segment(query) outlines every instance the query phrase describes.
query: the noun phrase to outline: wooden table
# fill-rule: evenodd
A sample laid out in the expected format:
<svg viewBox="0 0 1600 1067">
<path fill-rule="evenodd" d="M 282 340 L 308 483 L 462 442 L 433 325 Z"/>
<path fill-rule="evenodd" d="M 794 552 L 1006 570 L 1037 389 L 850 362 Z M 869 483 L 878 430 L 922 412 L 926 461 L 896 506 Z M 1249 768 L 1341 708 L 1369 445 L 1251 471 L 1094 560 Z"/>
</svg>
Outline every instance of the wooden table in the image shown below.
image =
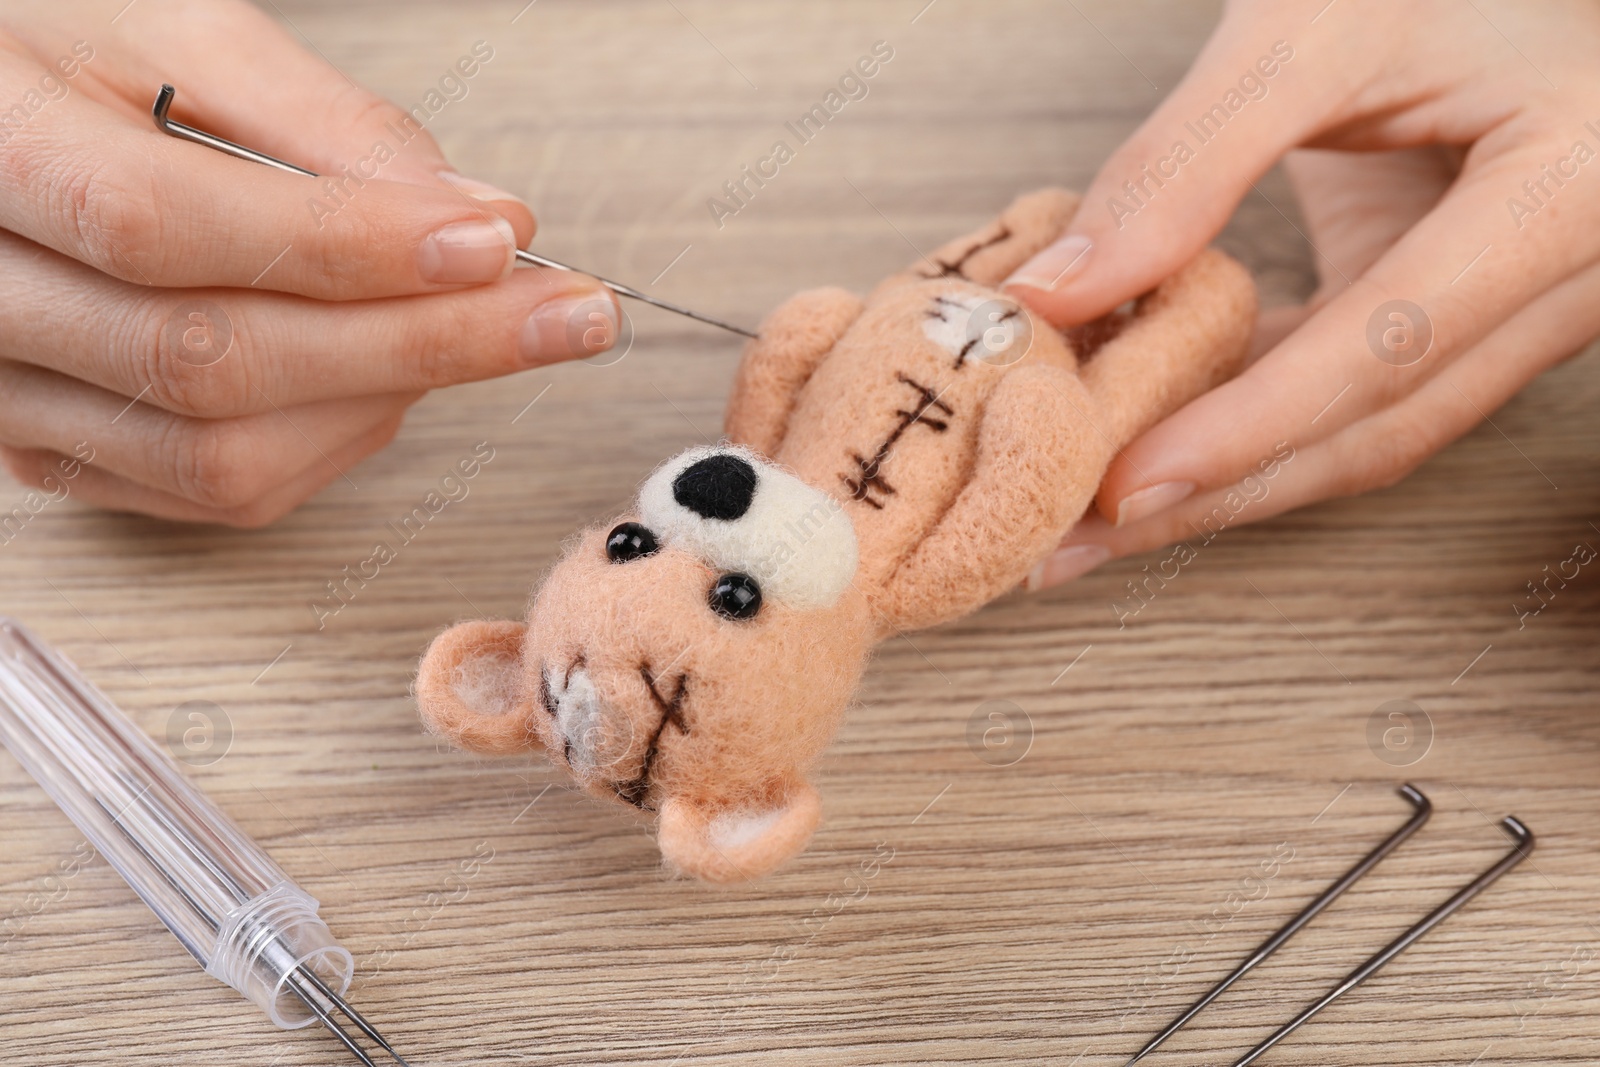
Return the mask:
<svg viewBox="0 0 1600 1067">
<path fill-rule="evenodd" d="M 398 441 L 287 520 L 263 532 L 193 529 L 55 505 L 0 551 L 4 607 L 54 641 L 158 739 L 211 701 L 219 731 L 190 756 L 194 778 L 312 892 L 361 967 L 353 998 L 417 1064 L 1116 1064 L 1407 814 L 1393 787 L 1409 776 L 1439 809 L 1427 829 L 1162 1051 L 1173 1067 L 1229 1062 L 1504 850 L 1495 819 L 1514 811 L 1541 834 L 1536 857 L 1273 1053 L 1275 1064 L 1551 1064 L 1600 1060 L 1599 718 L 1594 712 L 1600 579 L 1587 569 L 1521 630 L 1511 605 L 1580 541 L 1600 545 L 1596 356 L 1553 372 L 1397 488 L 1227 532 L 1124 629 L 1109 606 L 1148 559 L 1123 561 L 1057 593 L 1006 599 L 965 622 L 883 646 L 819 779 L 829 817 L 808 853 L 765 883 L 721 892 L 663 878 L 647 832 L 569 790 L 543 761 L 488 762 L 441 750 L 421 733 L 408 686 L 425 642 L 455 617 L 516 614 L 565 534 L 618 506 L 659 459 L 717 432 L 737 339 L 636 306 L 629 354 L 439 393 L 419 404 Z M 803 286 L 834 282 L 860 288 L 1038 184 L 1078 185 L 1179 77 L 1216 16 L 1210 5 L 947 1 L 741 5 L 651 2 L 282 3 L 281 15 L 351 77 L 410 104 L 479 39 L 495 57 L 432 126 L 461 169 L 525 194 L 540 212 L 544 252 L 746 323 Z M 340 1064 L 330 1038 L 280 1032 L 195 967 L 102 860 L 49 882 L 81 838 L 9 757 L 0 757 L 0 916 L 25 916 L 0 952 L 0 1044 L 7 1064 Z M 895 57 L 847 110 L 719 229 L 705 204 L 880 39 Z M 1287 185 L 1274 173 L 1221 239 L 1256 272 L 1269 303 L 1304 297 L 1313 281 Z M 312 605 L 477 442 L 496 456 L 470 488 L 320 629 Z M 1431 749 L 1409 767 L 1368 737 L 1374 714 L 1390 700 L 1413 701 L 1431 725 Z M 1021 709 L 1001 757 L 969 743 L 969 723 L 997 699 Z"/>
</svg>

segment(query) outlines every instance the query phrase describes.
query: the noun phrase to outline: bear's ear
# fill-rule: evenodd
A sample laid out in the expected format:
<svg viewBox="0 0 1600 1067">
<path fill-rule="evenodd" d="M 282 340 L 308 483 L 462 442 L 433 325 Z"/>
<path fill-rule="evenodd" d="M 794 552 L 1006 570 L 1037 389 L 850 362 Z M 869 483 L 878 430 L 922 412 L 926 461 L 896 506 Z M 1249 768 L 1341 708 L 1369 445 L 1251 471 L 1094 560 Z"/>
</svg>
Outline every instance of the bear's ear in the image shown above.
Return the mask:
<svg viewBox="0 0 1600 1067">
<path fill-rule="evenodd" d="M 530 718 L 535 695 L 528 691 L 522 658 L 526 628 L 522 623 L 502 620 L 484 620 L 461 623 L 436 637 L 421 662 L 416 684 L 417 701 L 428 730 L 458 746 L 484 754 L 507 754 L 539 745 Z"/>
<path fill-rule="evenodd" d="M 710 809 L 682 798 L 668 798 L 660 812 L 658 842 L 666 862 L 679 872 L 711 883 L 728 884 L 752 880 L 770 872 L 804 849 L 820 821 L 820 798 L 811 784 L 800 780 L 779 793 L 775 803 L 742 809 Z"/>
</svg>

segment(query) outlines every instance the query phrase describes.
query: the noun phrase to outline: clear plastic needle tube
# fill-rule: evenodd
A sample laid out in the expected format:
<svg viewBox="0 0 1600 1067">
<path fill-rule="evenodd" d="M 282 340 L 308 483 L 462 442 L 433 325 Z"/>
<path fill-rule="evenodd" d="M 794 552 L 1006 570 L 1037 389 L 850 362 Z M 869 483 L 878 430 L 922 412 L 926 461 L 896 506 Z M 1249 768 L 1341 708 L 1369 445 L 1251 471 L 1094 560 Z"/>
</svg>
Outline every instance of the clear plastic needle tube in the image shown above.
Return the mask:
<svg viewBox="0 0 1600 1067">
<path fill-rule="evenodd" d="M 318 913 L 318 904 L 177 769 L 176 765 L 66 660 L 16 621 L 0 617 L 0 740 L 206 971 L 258 1005 L 278 1027 L 291 1029 L 322 1021 L 365 1063 L 372 1062 L 330 1016 L 342 1010 L 360 1030 L 394 1056 L 385 1041 L 341 999 L 354 973 L 352 955 L 336 942 Z"/>
</svg>

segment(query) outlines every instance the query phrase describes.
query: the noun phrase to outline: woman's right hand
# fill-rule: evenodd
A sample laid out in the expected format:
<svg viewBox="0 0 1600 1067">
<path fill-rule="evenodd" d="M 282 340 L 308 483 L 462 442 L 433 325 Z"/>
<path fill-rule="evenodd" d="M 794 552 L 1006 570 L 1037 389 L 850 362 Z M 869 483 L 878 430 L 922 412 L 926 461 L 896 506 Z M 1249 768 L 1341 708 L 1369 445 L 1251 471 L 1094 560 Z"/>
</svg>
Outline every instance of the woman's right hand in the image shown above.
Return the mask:
<svg viewBox="0 0 1600 1067">
<path fill-rule="evenodd" d="M 1098 565 L 1328 499 L 1390 486 L 1482 420 L 1538 375 L 1582 349 L 1600 333 L 1600 186 L 1596 185 L 1600 108 L 1600 9 L 1590 0 L 1455 2 L 1451 0 L 1343 0 L 1304 7 L 1267 0 L 1231 0 L 1219 26 L 1182 82 L 1102 168 L 1064 236 L 1009 279 L 1012 292 L 1058 327 L 1091 320 L 1154 286 L 1206 247 L 1267 169 L 1286 156 L 1323 284 L 1306 306 L 1274 310 L 1262 323 L 1266 352 L 1234 378 L 1192 401 L 1119 450 L 1100 487 L 1096 507 L 1029 579 L 1035 589 L 1070 580 Z M 1529 477 L 1549 481 L 1530 461 Z"/>
<path fill-rule="evenodd" d="M 430 389 L 593 354 L 611 346 L 619 319 L 614 295 L 585 274 L 540 269 L 511 272 L 514 250 L 533 238 L 535 219 L 516 197 L 455 173 L 417 119 L 360 88 L 297 44 L 257 8 L 231 0 L 202 5 L 171 0 L 57 4 L 0 17 L 0 293 L 0 455 L 15 477 L 48 489 L 70 471 L 70 492 L 100 506 L 174 519 L 255 527 L 279 518 L 393 438 L 407 407 Z M 161 134 L 150 122 L 149 106 L 163 81 L 179 87 L 175 118 L 333 177 L 312 179 L 241 160 Z M 491 49 L 444 73 L 460 81 L 493 55 Z"/>
</svg>

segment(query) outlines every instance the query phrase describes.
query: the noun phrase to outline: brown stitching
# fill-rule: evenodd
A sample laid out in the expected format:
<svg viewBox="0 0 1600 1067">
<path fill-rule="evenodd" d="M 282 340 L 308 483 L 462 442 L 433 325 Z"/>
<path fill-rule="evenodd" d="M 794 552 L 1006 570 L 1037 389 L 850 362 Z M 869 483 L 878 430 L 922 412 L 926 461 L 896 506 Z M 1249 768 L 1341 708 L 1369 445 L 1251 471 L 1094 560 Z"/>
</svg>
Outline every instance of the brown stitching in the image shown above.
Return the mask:
<svg viewBox="0 0 1600 1067">
<path fill-rule="evenodd" d="M 545 672 L 540 670 L 540 700 L 547 713 L 559 724 L 559 708 L 550 689 Z M 570 687 L 572 672 L 586 665 L 585 658 L 580 654 L 565 671 L 563 682 L 564 688 Z M 566 763 L 571 766 L 572 741 L 563 734 L 563 755 Z"/>
<path fill-rule="evenodd" d="M 540 668 L 539 677 L 538 698 L 541 705 L 559 730 L 559 709 L 553 693 L 550 687 L 546 669 Z M 571 742 L 563 733 L 564 759 L 568 766 L 571 767 Z M 570 677 L 570 667 L 567 675 Z"/>
<path fill-rule="evenodd" d="M 661 737 L 669 721 L 685 735 L 689 733 L 689 727 L 683 715 L 683 705 L 687 690 L 687 673 L 680 675 L 675 689 L 670 699 L 663 697 L 656 684 L 657 679 L 646 665 L 641 665 L 640 671 L 652 699 L 662 713 L 662 717 L 651 737 L 638 775 L 631 780 L 615 783 L 613 787 L 619 798 L 642 810 L 651 810 L 645 802 L 652 784 L 650 779 L 654 764 L 659 755 Z"/>
<path fill-rule="evenodd" d="M 921 394 L 924 404 L 919 412 L 919 416 L 932 407 L 937 407 L 947 415 L 953 416 L 954 412 L 952 408 L 938 399 L 939 394 L 906 375 L 902 373 L 897 373 L 897 381 L 911 386 Z M 901 426 L 890 438 L 891 442 L 896 439 L 905 427 Z"/>
<path fill-rule="evenodd" d="M 968 339 L 959 352 L 955 364 L 955 369 L 959 370 L 964 367 L 964 362 L 971 350 L 977 343 L 980 338 L 975 336 Z"/>
<path fill-rule="evenodd" d="M 996 235 L 988 240 L 980 240 L 967 250 L 952 264 L 937 259 L 932 262 L 940 269 L 937 273 L 916 272 L 921 277 L 930 279 L 955 276 L 971 280 L 965 272 L 966 263 L 972 256 L 986 248 L 992 247 L 1010 238 L 1012 234 L 1008 227 L 1002 225 Z"/>
<path fill-rule="evenodd" d="M 937 432 L 943 432 L 949 428 L 946 420 L 934 418 L 924 414 L 925 409 L 914 412 L 910 412 L 897 409 L 896 414 L 908 420 L 908 424 L 918 422 L 928 425 Z"/>
<path fill-rule="evenodd" d="M 662 712 L 665 720 L 669 720 L 686 734 L 690 731 L 682 716 L 682 705 L 687 685 L 687 674 L 680 675 L 672 697 L 668 699 L 662 696 L 656 685 L 657 680 L 648 667 L 642 665 L 640 671 L 653 701 Z"/>
<path fill-rule="evenodd" d="M 962 369 L 965 360 L 973 348 L 983 336 L 983 332 L 980 327 L 979 332 L 970 338 L 963 347 L 957 357 L 955 365 L 956 370 Z M 999 316 L 996 324 L 1004 323 L 1019 315 L 1019 309 L 1011 308 Z"/>
<path fill-rule="evenodd" d="M 880 475 L 879 468 L 885 452 L 881 447 L 872 460 L 867 460 L 858 453 L 852 452 L 852 457 L 856 462 L 859 472 L 859 479 L 846 475 L 840 475 L 848 488 L 850 488 L 853 499 L 863 500 L 877 509 L 882 509 L 882 503 L 869 495 L 870 491 L 875 489 L 890 496 L 897 491 Z"/>
<path fill-rule="evenodd" d="M 544 709 L 552 719 L 558 719 L 558 707 L 544 671 L 540 671 L 539 700 Z"/>
<path fill-rule="evenodd" d="M 841 479 L 851 493 L 853 499 L 860 500 L 879 510 L 884 508 L 884 501 L 870 495 L 875 490 L 886 496 L 895 494 L 896 490 L 881 475 L 881 466 L 903 434 L 913 425 L 922 424 L 942 434 L 950 427 L 948 421 L 928 414 L 935 407 L 947 416 L 954 416 L 953 408 L 941 401 L 934 391 L 902 373 L 897 373 L 897 380 L 910 386 L 920 394 L 922 404 L 913 410 L 896 409 L 896 414 L 900 417 L 897 425 L 875 451 L 870 460 L 855 452 L 850 453 L 858 468 L 858 475 L 840 474 Z"/>
</svg>

